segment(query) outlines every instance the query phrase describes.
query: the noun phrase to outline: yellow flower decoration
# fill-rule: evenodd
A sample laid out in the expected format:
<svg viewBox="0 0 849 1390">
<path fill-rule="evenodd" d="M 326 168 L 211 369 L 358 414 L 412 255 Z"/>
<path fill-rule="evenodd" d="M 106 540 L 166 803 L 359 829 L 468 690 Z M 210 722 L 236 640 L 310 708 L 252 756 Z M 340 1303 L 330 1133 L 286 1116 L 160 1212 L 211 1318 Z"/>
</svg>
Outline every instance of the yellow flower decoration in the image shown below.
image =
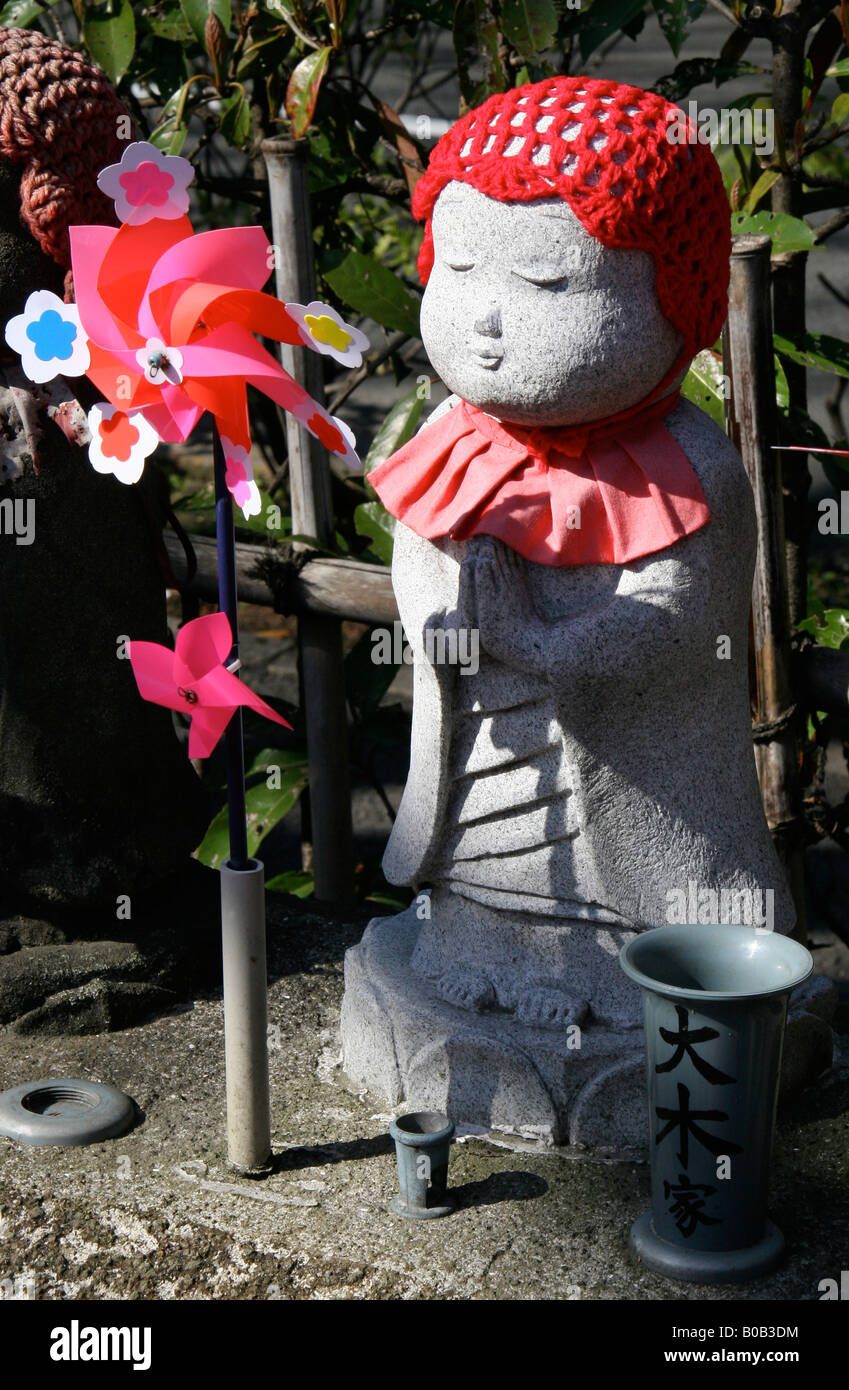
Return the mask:
<svg viewBox="0 0 849 1390">
<path fill-rule="evenodd" d="M 317 341 L 344 352 L 352 341 L 352 336 L 338 322 L 326 315 L 305 314 L 304 323 L 308 328 L 311 336 Z"/>
<path fill-rule="evenodd" d="M 306 346 L 323 355 L 329 355 L 342 365 L 352 369 L 362 364 L 362 352 L 370 346 L 367 336 L 359 329 L 343 320 L 333 307 L 314 299 L 308 304 L 286 303 L 285 308 L 298 325 L 301 340 Z"/>
</svg>

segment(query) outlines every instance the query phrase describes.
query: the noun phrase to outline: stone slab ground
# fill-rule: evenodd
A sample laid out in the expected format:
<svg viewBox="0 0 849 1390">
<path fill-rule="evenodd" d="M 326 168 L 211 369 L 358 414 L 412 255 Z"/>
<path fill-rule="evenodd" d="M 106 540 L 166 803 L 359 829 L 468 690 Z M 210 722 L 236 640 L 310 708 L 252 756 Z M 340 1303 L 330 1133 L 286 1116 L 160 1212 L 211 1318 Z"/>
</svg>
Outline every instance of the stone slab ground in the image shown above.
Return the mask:
<svg viewBox="0 0 849 1390">
<path fill-rule="evenodd" d="M 365 922 L 331 922 L 277 901 L 270 906 L 270 1024 L 274 1173 L 261 1183 L 241 1179 L 227 1168 L 223 1104 L 223 1026 L 221 1000 L 213 995 L 127 1031 L 93 1037 L 0 1037 L 0 1081 L 3 1089 L 27 1080 L 65 1075 L 110 1081 L 134 1097 L 145 1118 L 125 1137 L 85 1149 L 30 1149 L 0 1139 L 0 1290 L 24 1289 L 40 1300 L 100 1299 L 609 1300 L 817 1300 L 819 1282 L 849 1268 L 849 1047 L 831 1074 L 781 1114 L 773 1174 L 772 1213 L 788 1239 L 789 1257 L 777 1273 L 742 1290 L 673 1285 L 634 1264 L 626 1248 L 629 1225 L 648 1205 L 648 1165 L 589 1161 L 552 1151 L 510 1150 L 475 1137 L 462 1139 L 452 1150 L 450 1180 L 459 1206 L 452 1218 L 430 1223 L 407 1223 L 386 1212 L 396 1181 L 386 1113 L 346 1088 L 336 1066 L 343 950 L 359 938 Z"/>
</svg>

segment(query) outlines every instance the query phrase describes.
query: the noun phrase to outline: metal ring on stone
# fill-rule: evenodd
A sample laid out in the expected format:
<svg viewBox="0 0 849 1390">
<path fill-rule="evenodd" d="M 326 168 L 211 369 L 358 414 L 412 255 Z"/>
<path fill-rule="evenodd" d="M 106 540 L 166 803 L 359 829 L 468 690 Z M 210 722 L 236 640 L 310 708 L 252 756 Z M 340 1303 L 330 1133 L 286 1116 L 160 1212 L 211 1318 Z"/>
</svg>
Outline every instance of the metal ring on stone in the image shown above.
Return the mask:
<svg viewBox="0 0 849 1390">
<path fill-rule="evenodd" d="M 133 1122 L 136 1112 L 134 1103 L 127 1095 L 112 1085 L 70 1078 L 62 1078 L 20 1084 L 0 1094 L 0 1134 L 24 1144 L 39 1146 L 83 1146 L 118 1136 L 127 1131 Z"/>
</svg>

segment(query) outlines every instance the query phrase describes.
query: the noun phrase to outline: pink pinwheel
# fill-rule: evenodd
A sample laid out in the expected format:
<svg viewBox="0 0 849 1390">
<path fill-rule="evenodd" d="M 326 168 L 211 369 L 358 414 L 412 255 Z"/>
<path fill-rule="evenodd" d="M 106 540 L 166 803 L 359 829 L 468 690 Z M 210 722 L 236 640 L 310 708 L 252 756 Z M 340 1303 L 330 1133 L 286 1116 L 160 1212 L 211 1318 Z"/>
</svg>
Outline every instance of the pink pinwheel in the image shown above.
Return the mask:
<svg viewBox="0 0 849 1390">
<path fill-rule="evenodd" d="M 86 372 L 113 408 L 133 418 L 140 413 L 163 442 L 185 442 L 204 410 L 212 412 L 218 432 L 238 448 L 250 450 L 247 386 L 252 384 L 293 415 L 332 452 L 353 467 L 359 467 L 350 432 L 294 380 L 258 341 L 254 335 L 331 354 L 344 362 L 367 341 L 324 305 L 307 306 L 325 314 L 314 321 L 328 330 L 310 334 L 282 302 L 262 290 L 274 262 L 273 250 L 260 227 L 227 228 L 196 234 L 184 210 L 192 169 L 186 160 L 171 156 L 154 159 L 153 147 L 142 143 L 127 148 L 120 164 L 103 171 L 104 186 L 115 196 L 120 228 L 97 225 L 69 227 L 76 308 L 91 360 Z M 125 195 L 127 187 L 139 204 L 130 206 Z M 164 183 L 177 191 L 165 198 Z"/>
<path fill-rule="evenodd" d="M 245 706 L 288 729 L 292 727 L 224 665 L 233 647 L 232 631 L 226 613 L 218 612 L 187 622 L 178 632 L 175 651 L 159 644 L 142 641 L 130 641 L 130 659 L 139 692 L 144 699 L 182 713 L 191 719 L 188 751 L 190 758 L 206 758 L 211 754 L 238 707 Z"/>
<path fill-rule="evenodd" d="M 250 448 L 246 387 L 249 383 L 298 416 L 329 450 L 355 464 L 357 458 L 335 419 L 301 387 L 256 340 L 255 334 L 293 345 L 303 343 L 298 325 L 280 301 L 260 291 L 269 274 L 271 248 L 261 227 L 221 229 L 194 235 L 187 217 L 119 227 L 77 226 L 70 228 L 76 303 L 92 359 L 87 373 L 111 405 L 128 413 L 140 410 L 164 442 L 185 441 L 205 409 L 211 412 L 221 433 L 243 448 Z"/>
</svg>

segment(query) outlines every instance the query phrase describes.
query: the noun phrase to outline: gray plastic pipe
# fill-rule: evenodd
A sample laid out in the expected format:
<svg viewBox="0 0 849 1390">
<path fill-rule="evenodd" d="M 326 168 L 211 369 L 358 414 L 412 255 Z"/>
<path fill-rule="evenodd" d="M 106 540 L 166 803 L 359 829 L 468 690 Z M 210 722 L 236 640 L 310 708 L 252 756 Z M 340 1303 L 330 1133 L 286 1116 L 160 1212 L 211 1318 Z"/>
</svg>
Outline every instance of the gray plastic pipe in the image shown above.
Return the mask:
<svg viewBox="0 0 849 1390">
<path fill-rule="evenodd" d="M 230 1164 L 244 1175 L 260 1175 L 269 1169 L 271 1154 L 269 1087 L 267 1040 L 267 986 L 264 867 L 261 861 L 251 859 L 247 870 L 236 871 L 226 862 L 221 869 L 221 898 L 228 1156 Z"/>
</svg>

